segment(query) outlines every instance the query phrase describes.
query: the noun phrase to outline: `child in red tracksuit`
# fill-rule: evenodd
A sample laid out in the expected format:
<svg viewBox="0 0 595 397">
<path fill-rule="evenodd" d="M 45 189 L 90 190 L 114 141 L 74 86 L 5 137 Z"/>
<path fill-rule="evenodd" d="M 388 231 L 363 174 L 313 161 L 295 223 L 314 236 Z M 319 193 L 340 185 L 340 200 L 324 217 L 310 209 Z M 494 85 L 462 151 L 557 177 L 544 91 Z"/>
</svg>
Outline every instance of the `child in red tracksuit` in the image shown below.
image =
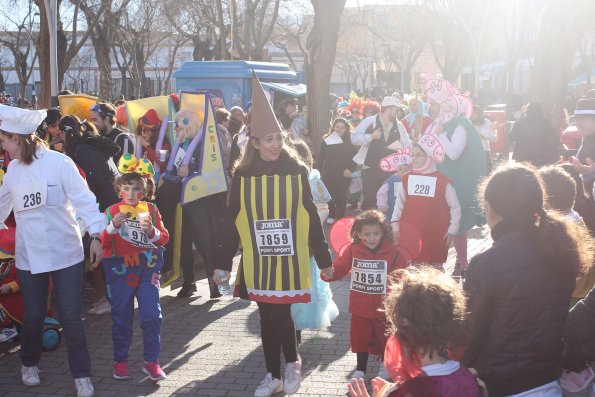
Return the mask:
<svg viewBox="0 0 595 397">
<path fill-rule="evenodd" d="M 351 230 L 352 243 L 334 260 L 332 277 L 328 278 L 321 274 L 321 278 L 326 281 L 338 280 L 351 272 L 351 286 L 349 308 L 351 315 L 350 338 L 351 349 L 357 356 L 357 367 L 352 378 L 363 378 L 366 371 L 369 354 L 383 355 L 387 339 L 385 316 L 381 310 L 384 297 L 387 292 L 389 276 L 393 271 L 406 266 L 405 260 L 399 254 L 399 249 L 392 241 L 392 235 L 388 226 L 384 222 L 384 216 L 379 210 L 368 210 L 357 216 Z"/>
<path fill-rule="evenodd" d="M 127 361 L 133 332 L 134 308 L 134 297 L 138 300 L 140 325 L 143 332 L 144 358 L 145 364 L 142 371 L 152 380 L 157 381 L 167 378 L 159 364 L 160 344 L 160 330 L 162 322 L 161 310 L 159 302 L 160 270 L 163 265 L 163 247 L 169 239 L 169 233 L 163 225 L 159 211 L 153 203 L 141 201 L 147 194 L 147 181 L 140 173 L 130 172 L 135 167 L 128 167 L 128 173 L 124 173 L 116 180 L 115 187 L 122 201 L 109 207 L 106 211 L 109 224 L 101 236 L 104 258 L 102 263 L 105 274 L 108 297 L 110 301 L 113 324 L 112 333 L 114 352 L 113 377 L 117 379 L 130 379 Z"/>
</svg>

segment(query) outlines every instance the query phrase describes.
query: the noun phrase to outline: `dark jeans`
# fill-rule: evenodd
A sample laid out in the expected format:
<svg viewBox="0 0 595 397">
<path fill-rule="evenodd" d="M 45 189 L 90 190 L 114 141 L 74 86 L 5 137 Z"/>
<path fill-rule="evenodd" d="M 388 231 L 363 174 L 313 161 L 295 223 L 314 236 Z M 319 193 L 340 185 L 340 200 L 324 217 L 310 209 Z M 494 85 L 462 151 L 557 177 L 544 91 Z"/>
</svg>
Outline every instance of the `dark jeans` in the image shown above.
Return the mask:
<svg viewBox="0 0 595 397">
<path fill-rule="evenodd" d="M 376 209 L 377 205 L 376 197 L 379 189 L 383 183 L 390 175 L 377 168 L 370 168 L 362 170 L 362 186 L 363 200 L 361 206 L 361 210 Z"/>
<path fill-rule="evenodd" d="M 53 283 L 53 295 L 56 300 L 59 320 L 63 328 L 67 347 L 70 372 L 74 378 L 91 377 L 91 363 L 81 316 L 83 262 L 77 264 L 63 269 L 45 273 L 33 274 L 29 271 L 18 270 L 21 291 L 24 298 L 24 318 L 22 328 L 22 340 L 20 354 L 23 365 L 29 367 L 38 365 L 41 357 L 44 322 L 47 312 L 48 291 L 50 276 Z"/>
<path fill-rule="evenodd" d="M 218 193 L 194 201 L 184 205 L 183 208 L 182 238 L 180 259 L 184 284 L 189 284 L 195 282 L 194 267 L 194 256 L 192 250 L 192 243 L 194 243 L 204 260 L 209 284 L 211 297 L 219 296 L 218 288 L 212 279 L 215 267 L 217 269 L 217 247 L 219 243 L 220 232 L 226 209 L 226 193 Z"/>
<path fill-rule="evenodd" d="M 295 327 L 290 313 L 291 304 L 276 304 L 257 302 L 261 321 L 261 338 L 265 357 L 267 372 L 270 372 L 274 378 L 281 379 L 281 367 L 280 354 L 282 349 L 287 363 L 297 362 L 297 347 Z"/>
</svg>

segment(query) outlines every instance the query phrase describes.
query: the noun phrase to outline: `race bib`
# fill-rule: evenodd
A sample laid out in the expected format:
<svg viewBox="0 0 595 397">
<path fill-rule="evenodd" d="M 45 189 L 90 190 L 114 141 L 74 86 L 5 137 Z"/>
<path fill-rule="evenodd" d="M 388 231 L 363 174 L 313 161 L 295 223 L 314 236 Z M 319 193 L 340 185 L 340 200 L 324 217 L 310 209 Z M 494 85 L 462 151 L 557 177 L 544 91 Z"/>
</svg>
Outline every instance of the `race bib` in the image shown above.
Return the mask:
<svg viewBox="0 0 595 397">
<path fill-rule="evenodd" d="M 258 252 L 260 256 L 294 256 L 294 250 L 291 223 L 291 219 L 275 219 L 271 220 L 264 220 L 254 221 L 254 229 Z"/>
<path fill-rule="evenodd" d="M 122 234 L 122 237 L 131 243 L 133 246 L 141 248 L 157 248 L 154 244 L 150 242 L 147 236 L 140 226 L 140 222 L 137 220 L 126 220 L 126 227 Z"/>
<path fill-rule="evenodd" d="M 177 170 L 182 164 L 183 160 L 185 156 L 185 150 L 180 147 L 178 150 L 174 159 L 174 165 Z"/>
<path fill-rule="evenodd" d="M 47 192 L 47 184 L 45 180 L 40 180 L 23 184 L 16 186 L 12 191 L 13 207 L 15 212 L 17 212 L 34 209 L 42 206 L 46 204 Z"/>
<path fill-rule="evenodd" d="M 351 290 L 369 294 L 386 294 L 387 276 L 387 260 L 365 260 L 353 258 L 351 276 Z"/>
<path fill-rule="evenodd" d="M 420 175 L 410 175 L 408 179 L 408 184 L 407 191 L 408 195 L 412 196 L 435 197 L 435 194 L 437 178 L 436 177 Z"/>
</svg>

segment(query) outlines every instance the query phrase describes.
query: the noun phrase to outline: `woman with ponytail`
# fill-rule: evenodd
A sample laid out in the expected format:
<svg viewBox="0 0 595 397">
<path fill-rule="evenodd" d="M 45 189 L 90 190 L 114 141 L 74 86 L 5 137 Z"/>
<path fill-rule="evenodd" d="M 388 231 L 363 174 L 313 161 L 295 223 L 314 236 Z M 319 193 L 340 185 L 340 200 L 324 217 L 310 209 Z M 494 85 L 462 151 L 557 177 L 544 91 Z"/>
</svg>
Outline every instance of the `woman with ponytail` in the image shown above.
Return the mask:
<svg viewBox="0 0 595 397">
<path fill-rule="evenodd" d="M 494 172 L 482 186 L 480 194 L 485 206 L 486 216 L 494 243 L 492 247 L 472 259 L 464 285 L 469 301 L 469 339 L 463 361 L 466 366 L 476 368 L 480 378 L 486 382 L 490 396 L 561 396 L 561 390 L 557 380 L 561 373 L 562 336 L 571 296 L 579 269 L 590 264 L 592 259 L 591 240 L 582 229 L 559 214 L 545 210 L 543 181 L 532 166 L 518 164 L 503 167 Z"/>
</svg>

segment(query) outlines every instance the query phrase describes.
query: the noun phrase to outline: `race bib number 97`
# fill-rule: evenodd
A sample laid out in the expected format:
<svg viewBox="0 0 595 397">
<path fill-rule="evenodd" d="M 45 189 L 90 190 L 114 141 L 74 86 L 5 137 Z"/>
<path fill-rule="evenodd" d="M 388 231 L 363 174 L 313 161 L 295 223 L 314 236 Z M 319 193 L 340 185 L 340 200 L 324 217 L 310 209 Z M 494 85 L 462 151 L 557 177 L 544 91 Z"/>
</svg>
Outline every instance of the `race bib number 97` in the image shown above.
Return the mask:
<svg viewBox="0 0 595 397">
<path fill-rule="evenodd" d="M 254 228 L 257 248 L 260 256 L 294 256 L 294 250 L 291 223 L 291 219 L 275 219 L 271 220 L 264 220 L 254 221 Z"/>
<path fill-rule="evenodd" d="M 408 179 L 407 193 L 411 196 L 435 197 L 435 194 L 437 178 L 435 177 L 419 175 L 410 175 Z"/>
<path fill-rule="evenodd" d="M 47 190 L 47 186 L 46 181 L 40 180 L 19 185 L 14 188 L 12 192 L 13 206 L 15 212 L 17 212 L 34 209 L 42 206 L 46 204 Z"/>
<path fill-rule="evenodd" d="M 353 257 L 351 277 L 351 290 L 369 294 L 386 294 L 387 276 L 387 261 L 383 260 L 365 260 L 354 258 Z"/>
</svg>

